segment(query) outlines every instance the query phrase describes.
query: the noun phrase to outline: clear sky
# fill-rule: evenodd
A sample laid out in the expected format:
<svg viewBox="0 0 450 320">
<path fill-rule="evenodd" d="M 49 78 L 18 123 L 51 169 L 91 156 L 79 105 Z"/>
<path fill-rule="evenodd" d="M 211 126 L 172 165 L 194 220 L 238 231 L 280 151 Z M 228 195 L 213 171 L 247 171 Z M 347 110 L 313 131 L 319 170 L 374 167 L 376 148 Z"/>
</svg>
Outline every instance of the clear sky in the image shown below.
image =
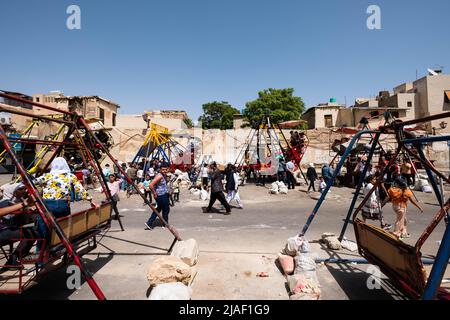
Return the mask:
<svg viewBox="0 0 450 320">
<path fill-rule="evenodd" d="M 353 103 L 356 97 L 375 96 L 379 90 L 388 89 L 416 78 L 416 69 L 421 78 L 429 67 L 444 66 L 446 73 L 450 73 L 450 0 L 413 1 L 409 0 L 319 0 L 313 1 L 291 0 L 132 0 L 125 1 L 89 0 L 0 0 L 0 89 L 32 94 L 60 90 L 67 95 L 99 95 L 117 102 L 122 106 L 120 113 L 138 113 L 151 109 L 185 109 L 195 121 L 201 113 L 201 104 L 216 100 L 225 101 L 242 110 L 246 102 L 255 99 L 258 91 L 269 87 L 278 88 L 293 87 L 308 107 L 335 97 L 340 102 Z M 380 5 L 382 30 L 369 30 L 366 25 L 367 9 L 370 4 Z M 81 30 L 67 30 L 67 8 L 72 3 L 81 7 Z"/>
</svg>

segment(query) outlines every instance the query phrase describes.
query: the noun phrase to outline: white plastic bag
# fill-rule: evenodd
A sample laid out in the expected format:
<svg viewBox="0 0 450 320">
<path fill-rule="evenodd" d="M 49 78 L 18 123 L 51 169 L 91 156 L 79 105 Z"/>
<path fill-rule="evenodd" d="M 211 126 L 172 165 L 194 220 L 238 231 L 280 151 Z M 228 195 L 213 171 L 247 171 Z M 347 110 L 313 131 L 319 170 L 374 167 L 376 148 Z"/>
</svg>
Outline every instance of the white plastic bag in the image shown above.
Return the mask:
<svg viewBox="0 0 450 320">
<path fill-rule="evenodd" d="M 148 300 L 190 300 L 192 293 L 192 289 L 180 282 L 170 283 L 156 285 L 152 290 Z"/>
<path fill-rule="evenodd" d="M 296 236 L 297 237 L 292 237 L 287 240 L 287 243 L 285 249 L 285 253 L 288 255 L 295 257 L 299 252 L 302 253 L 309 253 L 310 251 L 310 247 L 308 242 L 304 237 L 300 237 Z"/>
<path fill-rule="evenodd" d="M 208 192 L 203 189 L 200 192 L 200 199 L 204 201 L 206 201 L 208 198 L 208 194 L 209 196 Z"/>
<path fill-rule="evenodd" d="M 269 192 L 273 194 L 278 194 L 279 192 L 279 187 L 277 182 L 273 182 L 275 183 L 272 183 L 271 187 L 272 185 L 272 187 Z"/>
<path fill-rule="evenodd" d="M 296 265 L 294 274 L 301 274 L 308 271 L 315 271 L 316 269 L 316 264 L 313 258 L 307 253 L 301 253 L 295 257 L 295 263 Z"/>
</svg>

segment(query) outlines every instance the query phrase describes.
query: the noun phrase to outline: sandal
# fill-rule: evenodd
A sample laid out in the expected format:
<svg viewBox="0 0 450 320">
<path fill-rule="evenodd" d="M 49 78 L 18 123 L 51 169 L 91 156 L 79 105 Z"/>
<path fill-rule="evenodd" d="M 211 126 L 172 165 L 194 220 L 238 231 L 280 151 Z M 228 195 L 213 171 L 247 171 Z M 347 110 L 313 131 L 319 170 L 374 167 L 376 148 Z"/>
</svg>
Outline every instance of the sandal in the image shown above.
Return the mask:
<svg viewBox="0 0 450 320">
<path fill-rule="evenodd" d="M 400 237 L 400 238 L 405 239 L 407 239 L 411 237 L 412 236 L 408 233 L 404 234 L 403 233 Z"/>
</svg>

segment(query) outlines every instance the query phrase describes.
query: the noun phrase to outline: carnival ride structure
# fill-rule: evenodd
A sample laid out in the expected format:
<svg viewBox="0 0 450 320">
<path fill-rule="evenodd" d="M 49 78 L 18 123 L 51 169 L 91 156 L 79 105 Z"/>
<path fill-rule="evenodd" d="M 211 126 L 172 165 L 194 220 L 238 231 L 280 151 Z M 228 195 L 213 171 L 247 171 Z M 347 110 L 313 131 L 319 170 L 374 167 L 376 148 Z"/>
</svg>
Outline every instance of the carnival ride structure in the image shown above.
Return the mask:
<svg viewBox="0 0 450 320">
<path fill-rule="evenodd" d="M 116 203 L 112 198 L 106 179 L 100 167 L 100 159 L 106 155 L 118 168 L 127 181 L 138 193 L 149 208 L 149 213 L 154 212 L 158 215 L 159 219 L 174 238 L 168 250 L 169 253 L 177 241 L 181 240 L 177 230 L 166 222 L 162 216 L 146 198 L 137 185 L 129 178 L 105 145 L 83 117 L 75 113 L 54 108 L 38 103 L 25 100 L 0 92 L 1 97 L 32 105 L 58 114 L 60 117 L 53 117 L 37 115 L 14 108 L 0 106 L 1 111 L 28 117 L 34 121 L 39 120 L 64 125 L 64 132 L 59 132 L 63 137 L 58 140 L 27 139 L 22 136 L 12 138 L 8 136 L 0 123 L 0 133 L 1 143 L 5 151 L 16 167 L 21 179 L 34 206 L 32 210 L 16 212 L 20 215 L 40 215 L 49 231 L 50 237 L 46 239 L 33 239 L 25 237 L 24 226 L 20 227 L 22 237 L 0 243 L 4 257 L 0 261 L 7 261 L 15 246 L 22 241 L 42 242 L 43 248 L 39 253 L 38 257 L 19 257 L 19 265 L 3 265 L 8 271 L 0 273 L 0 294 L 20 294 L 39 281 L 43 275 L 53 272 L 55 268 L 74 263 L 79 269 L 82 275 L 97 298 L 102 300 L 107 299 L 87 268 L 81 257 L 97 247 L 97 237 L 110 229 L 113 218 L 112 211 L 117 211 Z M 91 208 L 57 220 L 46 205 L 33 178 L 46 172 L 54 158 L 64 155 L 66 148 L 76 149 L 79 153 L 86 168 L 92 168 L 102 187 L 105 200 L 100 204 L 92 204 Z M 13 148 L 16 143 L 32 144 L 50 146 L 49 151 L 51 155 L 42 166 L 38 167 L 33 175 L 27 171 L 17 156 Z M 100 155 L 94 151 L 101 151 Z M 3 248 L 9 248 L 9 252 Z"/>
<path fill-rule="evenodd" d="M 264 115 L 255 128 L 252 128 L 235 161 L 234 165 L 239 168 L 246 169 L 250 169 L 253 171 L 260 171 L 262 175 L 271 176 L 277 173 L 278 158 L 282 157 L 287 161 L 293 161 L 300 171 L 306 182 L 306 178 L 301 168 L 301 162 L 308 148 L 309 144 L 307 137 L 303 143 L 297 145 L 293 145 L 288 141 L 279 124 L 272 122 L 270 115 Z"/>
<path fill-rule="evenodd" d="M 355 210 L 355 207 L 361 191 L 364 179 L 367 174 L 369 166 L 365 166 L 361 173 L 360 183 L 356 187 L 354 195 L 339 237 L 339 241 L 343 240 L 348 225 L 351 221 L 354 226 L 359 252 L 369 263 L 379 266 L 382 272 L 408 297 L 414 299 L 449 299 L 450 295 L 447 290 L 440 288 L 450 257 L 450 227 L 448 223 L 449 219 L 450 199 L 446 202 L 437 184 L 435 175 L 450 184 L 450 178 L 435 168 L 424 152 L 424 145 L 431 142 L 450 141 L 450 136 L 418 137 L 413 133 L 404 129 L 408 126 L 450 117 L 450 111 L 418 120 L 406 121 L 393 120 L 376 130 L 364 130 L 355 134 L 338 164 L 333 177 L 322 194 L 299 235 L 305 236 L 323 203 L 337 176 L 358 140 L 363 136 L 374 136 L 367 162 L 371 163 L 381 135 L 394 135 L 397 141 L 397 146 L 395 154 L 378 178 L 376 183 Z M 414 246 L 405 243 L 385 230 L 374 226 L 360 219 L 358 215 L 370 197 L 384 181 L 385 175 L 402 151 L 422 164 L 431 183 L 440 208 L 427 227 L 420 236 Z M 423 245 L 442 220 L 446 224 L 440 247 L 435 259 L 431 261 L 432 267 L 429 276 L 425 270 L 421 249 Z M 336 260 L 335 263 L 344 263 L 349 261 Z"/>
</svg>

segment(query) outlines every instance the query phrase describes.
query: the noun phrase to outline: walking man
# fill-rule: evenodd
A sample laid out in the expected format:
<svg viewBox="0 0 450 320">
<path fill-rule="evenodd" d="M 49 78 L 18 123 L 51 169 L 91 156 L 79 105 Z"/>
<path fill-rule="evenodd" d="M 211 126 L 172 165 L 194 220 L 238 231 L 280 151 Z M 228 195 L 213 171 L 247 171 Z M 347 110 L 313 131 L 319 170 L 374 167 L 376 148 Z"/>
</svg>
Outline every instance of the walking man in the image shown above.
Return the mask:
<svg viewBox="0 0 450 320">
<path fill-rule="evenodd" d="M 169 171 L 167 164 L 162 164 L 161 166 L 160 173 L 156 175 L 149 185 L 149 189 L 152 191 L 157 204 L 157 211 L 160 212 L 162 211 L 162 216 L 166 223 L 169 224 L 169 215 L 170 211 L 169 196 L 169 192 L 167 182 L 167 175 Z M 154 211 L 146 224 L 147 230 L 152 230 L 154 222 L 158 216 Z"/>
<path fill-rule="evenodd" d="M 225 198 L 223 191 L 223 186 L 222 179 L 220 171 L 217 167 L 216 161 L 210 164 L 211 187 L 210 201 L 205 213 L 210 213 L 213 206 L 217 199 L 225 207 L 226 211 L 225 215 L 231 215 L 231 208 Z"/>
<path fill-rule="evenodd" d="M 313 163 L 310 163 L 306 174 L 307 178 L 310 182 L 307 192 L 308 194 L 312 188 L 314 192 L 316 192 L 315 183 L 315 182 L 318 178 L 318 175 Z"/>
</svg>

